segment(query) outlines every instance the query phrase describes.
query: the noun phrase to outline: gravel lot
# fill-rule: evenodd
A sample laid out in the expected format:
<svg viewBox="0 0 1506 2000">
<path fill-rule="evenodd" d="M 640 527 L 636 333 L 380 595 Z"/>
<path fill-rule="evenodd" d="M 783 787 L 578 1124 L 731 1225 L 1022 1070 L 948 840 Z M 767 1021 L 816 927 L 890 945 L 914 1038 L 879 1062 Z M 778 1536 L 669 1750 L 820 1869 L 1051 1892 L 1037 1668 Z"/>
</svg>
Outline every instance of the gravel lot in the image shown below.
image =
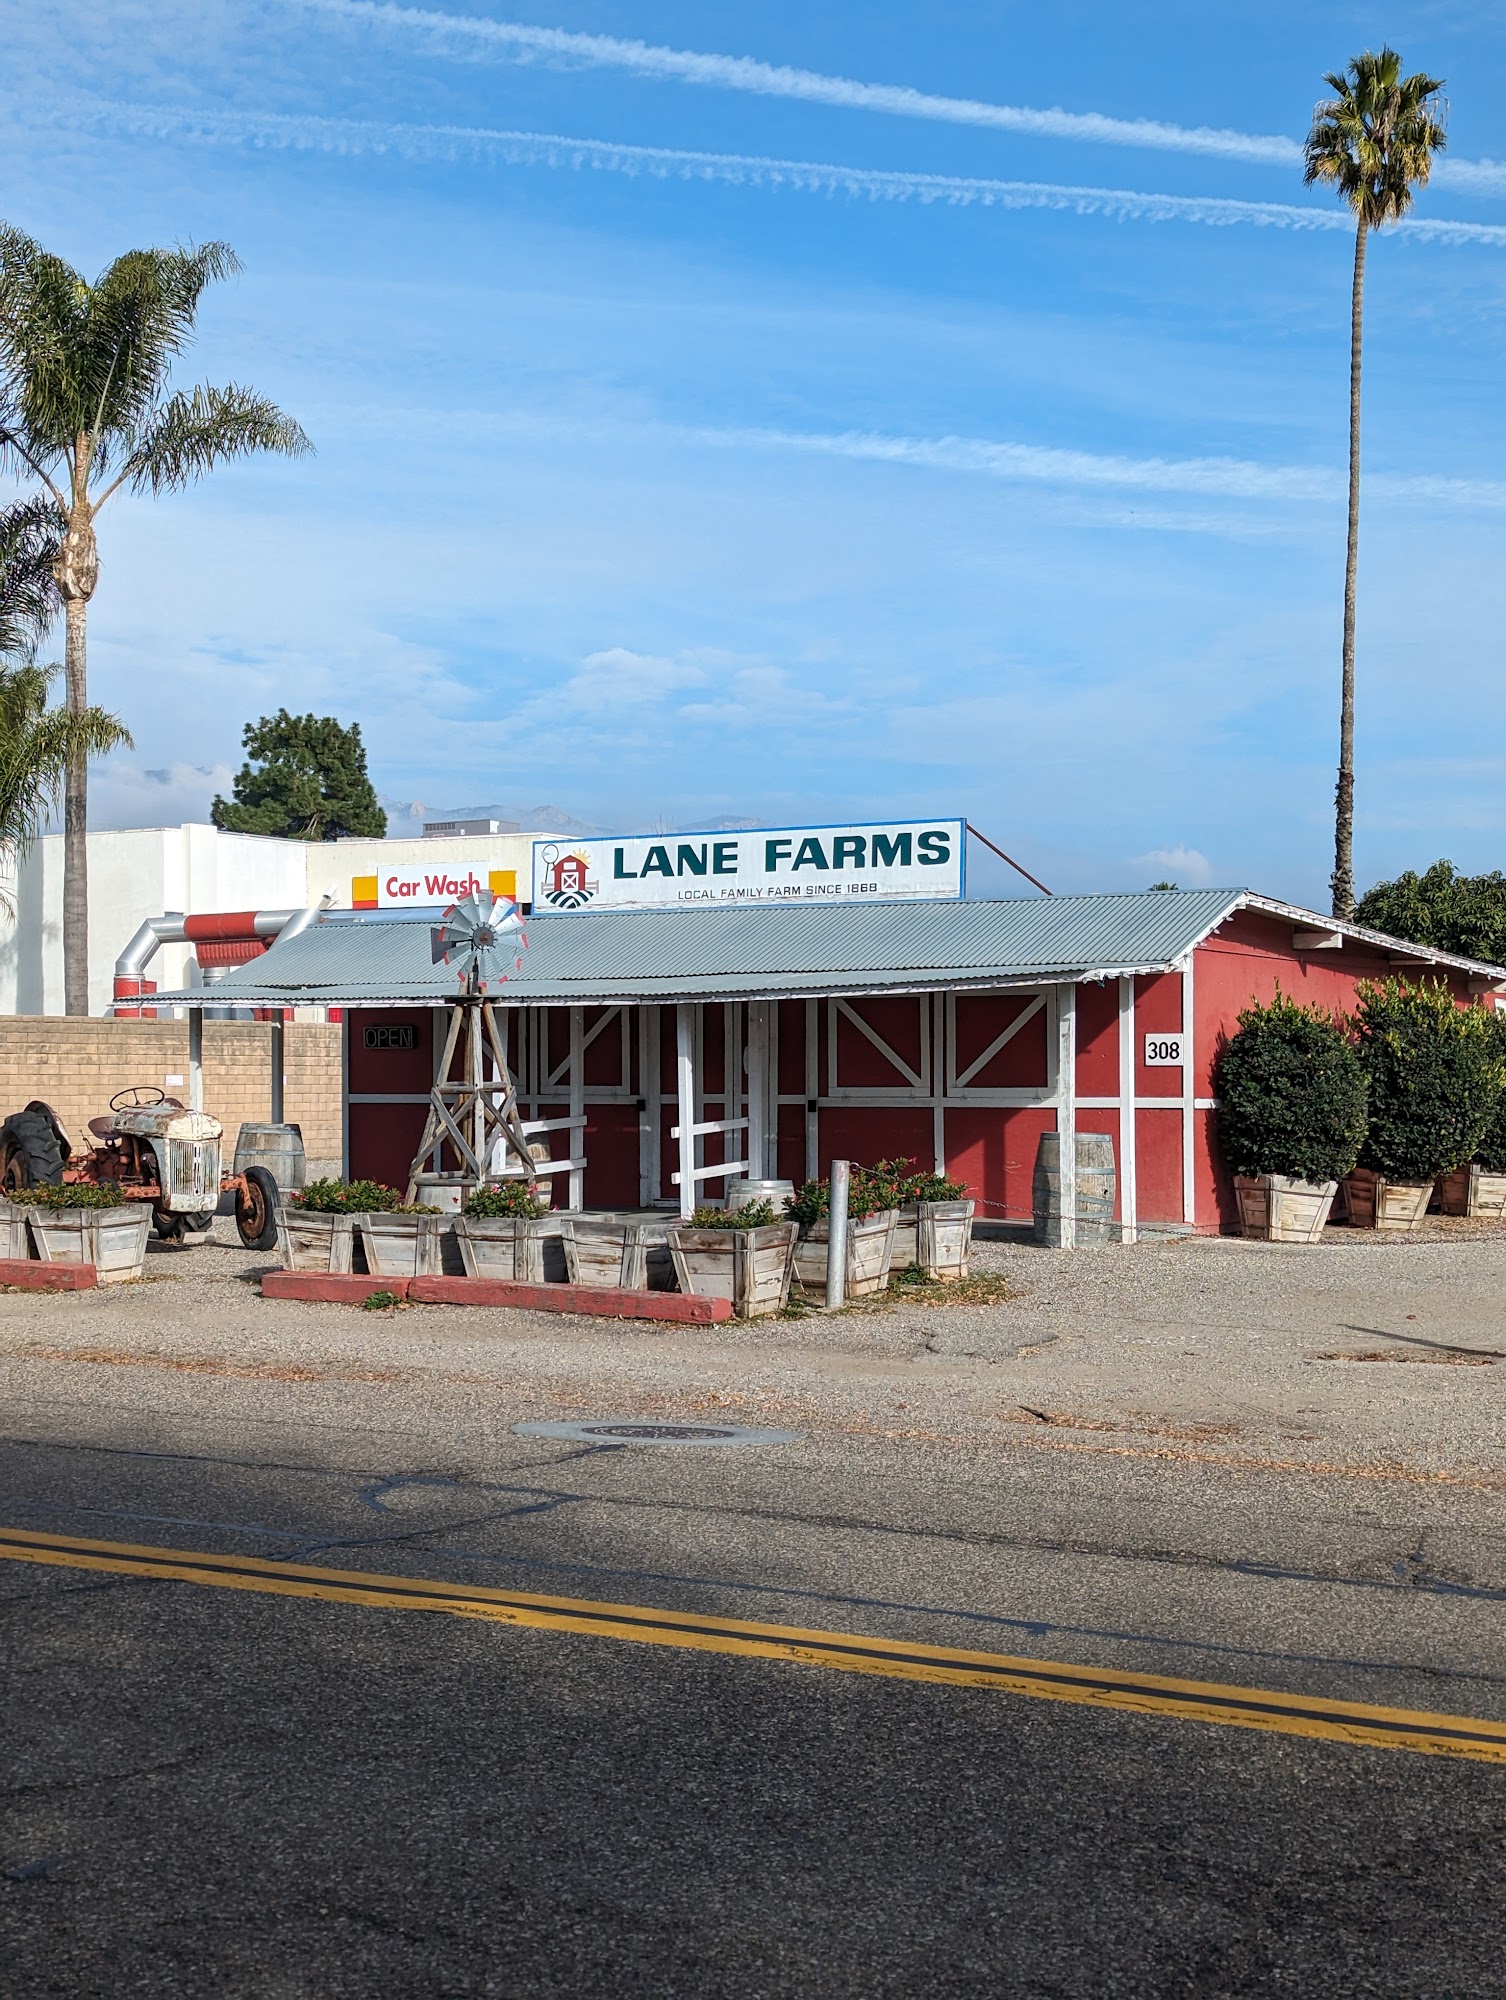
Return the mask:
<svg viewBox="0 0 1506 2000">
<path fill-rule="evenodd" d="M 145 1281 L 88 1295 L 0 1295 L 0 1376 L 37 1387 L 37 1363 L 79 1398 L 159 1395 L 175 1372 L 209 1395 L 213 1382 L 417 1384 L 470 1399 L 505 1389 L 509 1419 L 600 1411 L 695 1410 L 924 1443 L 1180 1458 L 1202 1463 L 1307 1467 L 1492 1491 L 1506 1490 L 1500 1443 L 1506 1363 L 1506 1234 L 1435 1223 L 1422 1241 L 1335 1232 L 1312 1248 L 1184 1238 L 1064 1254 L 999 1241 L 975 1245 L 974 1271 L 1003 1277 L 1009 1296 L 981 1304 L 901 1297 L 840 1313 L 700 1329 L 490 1309 L 416 1305 L 385 1313 L 261 1299 L 255 1282 L 269 1258 L 241 1250 L 223 1218 L 210 1241 L 184 1249 L 152 1244 Z"/>
</svg>

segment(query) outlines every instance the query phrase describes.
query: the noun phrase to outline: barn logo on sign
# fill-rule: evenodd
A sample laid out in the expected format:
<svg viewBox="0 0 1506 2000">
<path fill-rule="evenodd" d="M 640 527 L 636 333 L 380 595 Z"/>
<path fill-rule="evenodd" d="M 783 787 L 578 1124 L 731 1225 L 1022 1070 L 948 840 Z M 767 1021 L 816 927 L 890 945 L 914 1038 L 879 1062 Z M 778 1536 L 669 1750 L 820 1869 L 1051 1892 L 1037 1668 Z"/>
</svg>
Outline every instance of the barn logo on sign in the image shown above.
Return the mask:
<svg viewBox="0 0 1506 2000">
<path fill-rule="evenodd" d="M 586 856 L 572 852 L 550 854 L 546 848 L 544 855 L 545 869 L 544 900 L 558 910 L 575 910 L 583 907 L 595 897 L 598 885 L 589 878 Z"/>
</svg>

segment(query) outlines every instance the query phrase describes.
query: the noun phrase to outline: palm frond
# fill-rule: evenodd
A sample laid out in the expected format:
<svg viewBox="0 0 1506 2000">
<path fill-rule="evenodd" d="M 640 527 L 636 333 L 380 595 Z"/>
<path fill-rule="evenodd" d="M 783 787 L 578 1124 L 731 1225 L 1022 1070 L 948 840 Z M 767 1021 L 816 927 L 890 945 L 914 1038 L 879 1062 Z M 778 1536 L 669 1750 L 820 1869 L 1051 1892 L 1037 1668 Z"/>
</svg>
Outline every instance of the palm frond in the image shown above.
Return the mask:
<svg viewBox="0 0 1506 2000">
<path fill-rule="evenodd" d="M 314 448 L 301 427 L 267 398 L 233 384 L 220 388 L 203 385 L 175 394 L 154 411 L 149 424 L 133 442 L 120 476 L 137 489 L 157 493 L 179 489 L 226 460 L 268 451 L 295 458 L 310 454 Z"/>
<path fill-rule="evenodd" d="M 1398 52 L 1385 47 L 1352 59 L 1344 74 L 1327 74 L 1324 80 L 1334 95 L 1316 105 L 1305 149 L 1305 183 L 1331 185 L 1366 227 L 1378 228 L 1399 219 L 1412 207 L 1416 188 L 1427 184 L 1434 156 L 1446 147 L 1442 80 L 1422 72 L 1403 78 Z"/>
<path fill-rule="evenodd" d="M 60 600 L 52 569 L 60 543 L 61 524 L 55 505 L 46 496 L 35 496 L 0 508 L 0 660 L 24 652 L 39 639 L 59 608 Z"/>
<path fill-rule="evenodd" d="M 76 713 L 52 704 L 51 694 L 63 671 L 59 663 L 41 663 L 33 656 L 0 668 L 0 850 L 19 860 L 55 813 L 63 793 L 68 765 L 77 756 L 89 761 L 115 749 L 133 747 L 131 736 L 116 717 L 93 706 Z"/>
<path fill-rule="evenodd" d="M 206 285 L 240 270 L 239 261 L 226 243 L 128 251 L 109 265 L 92 284 L 19 230 L 0 224 L 0 453 L 69 487 L 80 473 L 86 484 L 126 458 L 162 403 L 171 366 L 192 339 L 199 301 Z M 83 438 L 86 464 L 72 465 L 76 441 Z"/>
</svg>

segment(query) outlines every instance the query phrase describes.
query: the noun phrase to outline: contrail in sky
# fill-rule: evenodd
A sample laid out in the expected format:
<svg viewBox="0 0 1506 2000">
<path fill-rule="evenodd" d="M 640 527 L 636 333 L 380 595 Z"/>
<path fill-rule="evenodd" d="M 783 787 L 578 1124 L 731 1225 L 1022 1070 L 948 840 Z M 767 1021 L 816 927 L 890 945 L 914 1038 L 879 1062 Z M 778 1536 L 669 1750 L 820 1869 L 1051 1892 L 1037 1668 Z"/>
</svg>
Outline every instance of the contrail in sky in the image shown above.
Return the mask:
<svg viewBox="0 0 1506 2000">
<path fill-rule="evenodd" d="M 77 107 L 78 114 L 134 134 L 352 157 L 380 154 L 438 164 L 474 159 L 498 163 L 847 195 L 875 202 L 1049 210 L 1155 222 L 1348 232 L 1353 226 L 1344 210 L 1334 208 L 845 167 L 841 165 L 643 146 L 549 134 L 459 126 L 408 125 L 262 113 L 205 112 L 95 101 Z M 1417 240 L 1506 247 L 1506 226 L 1414 217 L 1396 227 Z M 70 106 L 57 104 L 53 117 L 69 117 Z"/>
<path fill-rule="evenodd" d="M 675 49 L 638 40 L 577 32 L 398 4 L 393 0 L 299 0 L 304 6 L 354 25 L 421 38 L 445 50 L 463 53 L 487 50 L 518 60 L 536 58 L 580 66 L 624 70 L 647 77 L 898 116 L 1062 139 L 1216 157 L 1293 168 L 1302 164 L 1303 146 L 1292 137 L 1052 108 L 1014 106 L 924 92 L 907 86 L 875 84 L 751 58 Z M 1433 177 L 1479 195 L 1506 192 L 1506 165 L 1487 160 L 1477 162 L 1441 160 Z"/>
<path fill-rule="evenodd" d="M 407 433 L 428 439 L 446 430 L 468 438 L 566 438 L 592 442 L 631 441 L 639 460 L 645 448 L 657 445 L 793 455 L 894 465 L 994 479 L 1005 483 L 1084 489 L 1143 496 L 1157 494 L 1294 506 L 1334 504 L 1346 490 L 1343 470 L 1316 465 L 1269 463 L 1226 457 L 1132 456 L 960 435 L 918 436 L 868 430 L 808 431 L 749 425 L 696 425 L 605 416 L 579 417 L 530 408 L 507 411 L 424 407 L 331 405 L 320 413 L 321 435 L 345 420 L 357 435 Z M 1405 472 L 1377 472 L 1367 476 L 1367 492 L 1375 499 L 1506 512 L 1506 482 Z"/>
<path fill-rule="evenodd" d="M 932 94 L 901 86 L 873 84 L 754 59 L 675 49 L 617 37 L 575 32 L 394 4 L 389 0 L 302 0 L 309 8 L 353 23 L 412 35 L 462 48 L 489 48 L 514 55 L 562 59 L 581 65 L 628 70 L 645 76 L 841 107 L 1047 136 L 1284 164 L 1300 162 L 1302 148 L 1289 138 L 1067 111 L 1002 105 Z"/>
</svg>

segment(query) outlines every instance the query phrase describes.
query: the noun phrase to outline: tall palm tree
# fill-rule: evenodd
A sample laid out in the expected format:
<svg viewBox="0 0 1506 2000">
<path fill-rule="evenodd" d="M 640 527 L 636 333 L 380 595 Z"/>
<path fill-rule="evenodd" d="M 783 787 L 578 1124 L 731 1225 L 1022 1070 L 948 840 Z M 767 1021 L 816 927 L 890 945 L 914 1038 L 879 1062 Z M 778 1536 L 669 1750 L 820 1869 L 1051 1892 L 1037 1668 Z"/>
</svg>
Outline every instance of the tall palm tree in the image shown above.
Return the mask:
<svg viewBox="0 0 1506 2000">
<path fill-rule="evenodd" d="M 1412 205 L 1415 187 L 1427 184 L 1434 155 L 1447 145 L 1441 117 L 1443 81 L 1421 72 L 1402 78 L 1400 55 L 1385 45 L 1378 54 L 1369 51 L 1351 60 L 1344 74 L 1324 75 L 1334 97 L 1317 103 L 1305 148 L 1305 183 L 1329 183 L 1349 205 L 1356 219 L 1351 317 L 1348 518 L 1343 637 L 1340 762 L 1336 790 L 1335 865 L 1331 882 L 1333 915 L 1351 919 L 1355 908 L 1353 869 L 1354 757 L 1354 670 L 1359 514 L 1363 291 L 1368 233 L 1400 219 Z"/>
<path fill-rule="evenodd" d="M 53 570 L 61 534 L 54 506 L 45 496 L 13 503 L 0 510 L 0 862 L 9 873 L 56 808 L 71 758 L 87 759 L 131 742 L 117 719 L 91 707 L 80 715 L 51 705 L 50 692 L 63 668 L 36 663 L 35 648 L 60 603 Z M 15 912 L 0 881 L 0 906 Z"/>
<path fill-rule="evenodd" d="M 204 287 L 240 269 L 226 244 L 131 251 L 118 258 L 92 283 L 19 230 L 0 224 L 0 453 L 41 480 L 62 531 L 53 572 L 66 616 L 66 702 L 75 717 L 87 712 L 87 612 L 100 573 L 95 523 L 102 506 L 121 488 L 155 495 L 181 489 L 224 460 L 263 451 L 300 455 L 312 449 L 300 427 L 260 394 L 235 385 L 168 392 L 171 365 L 191 338 Z M 88 1013 L 87 762 L 81 743 L 69 759 L 65 789 L 64 966 L 66 1012 Z"/>
</svg>

